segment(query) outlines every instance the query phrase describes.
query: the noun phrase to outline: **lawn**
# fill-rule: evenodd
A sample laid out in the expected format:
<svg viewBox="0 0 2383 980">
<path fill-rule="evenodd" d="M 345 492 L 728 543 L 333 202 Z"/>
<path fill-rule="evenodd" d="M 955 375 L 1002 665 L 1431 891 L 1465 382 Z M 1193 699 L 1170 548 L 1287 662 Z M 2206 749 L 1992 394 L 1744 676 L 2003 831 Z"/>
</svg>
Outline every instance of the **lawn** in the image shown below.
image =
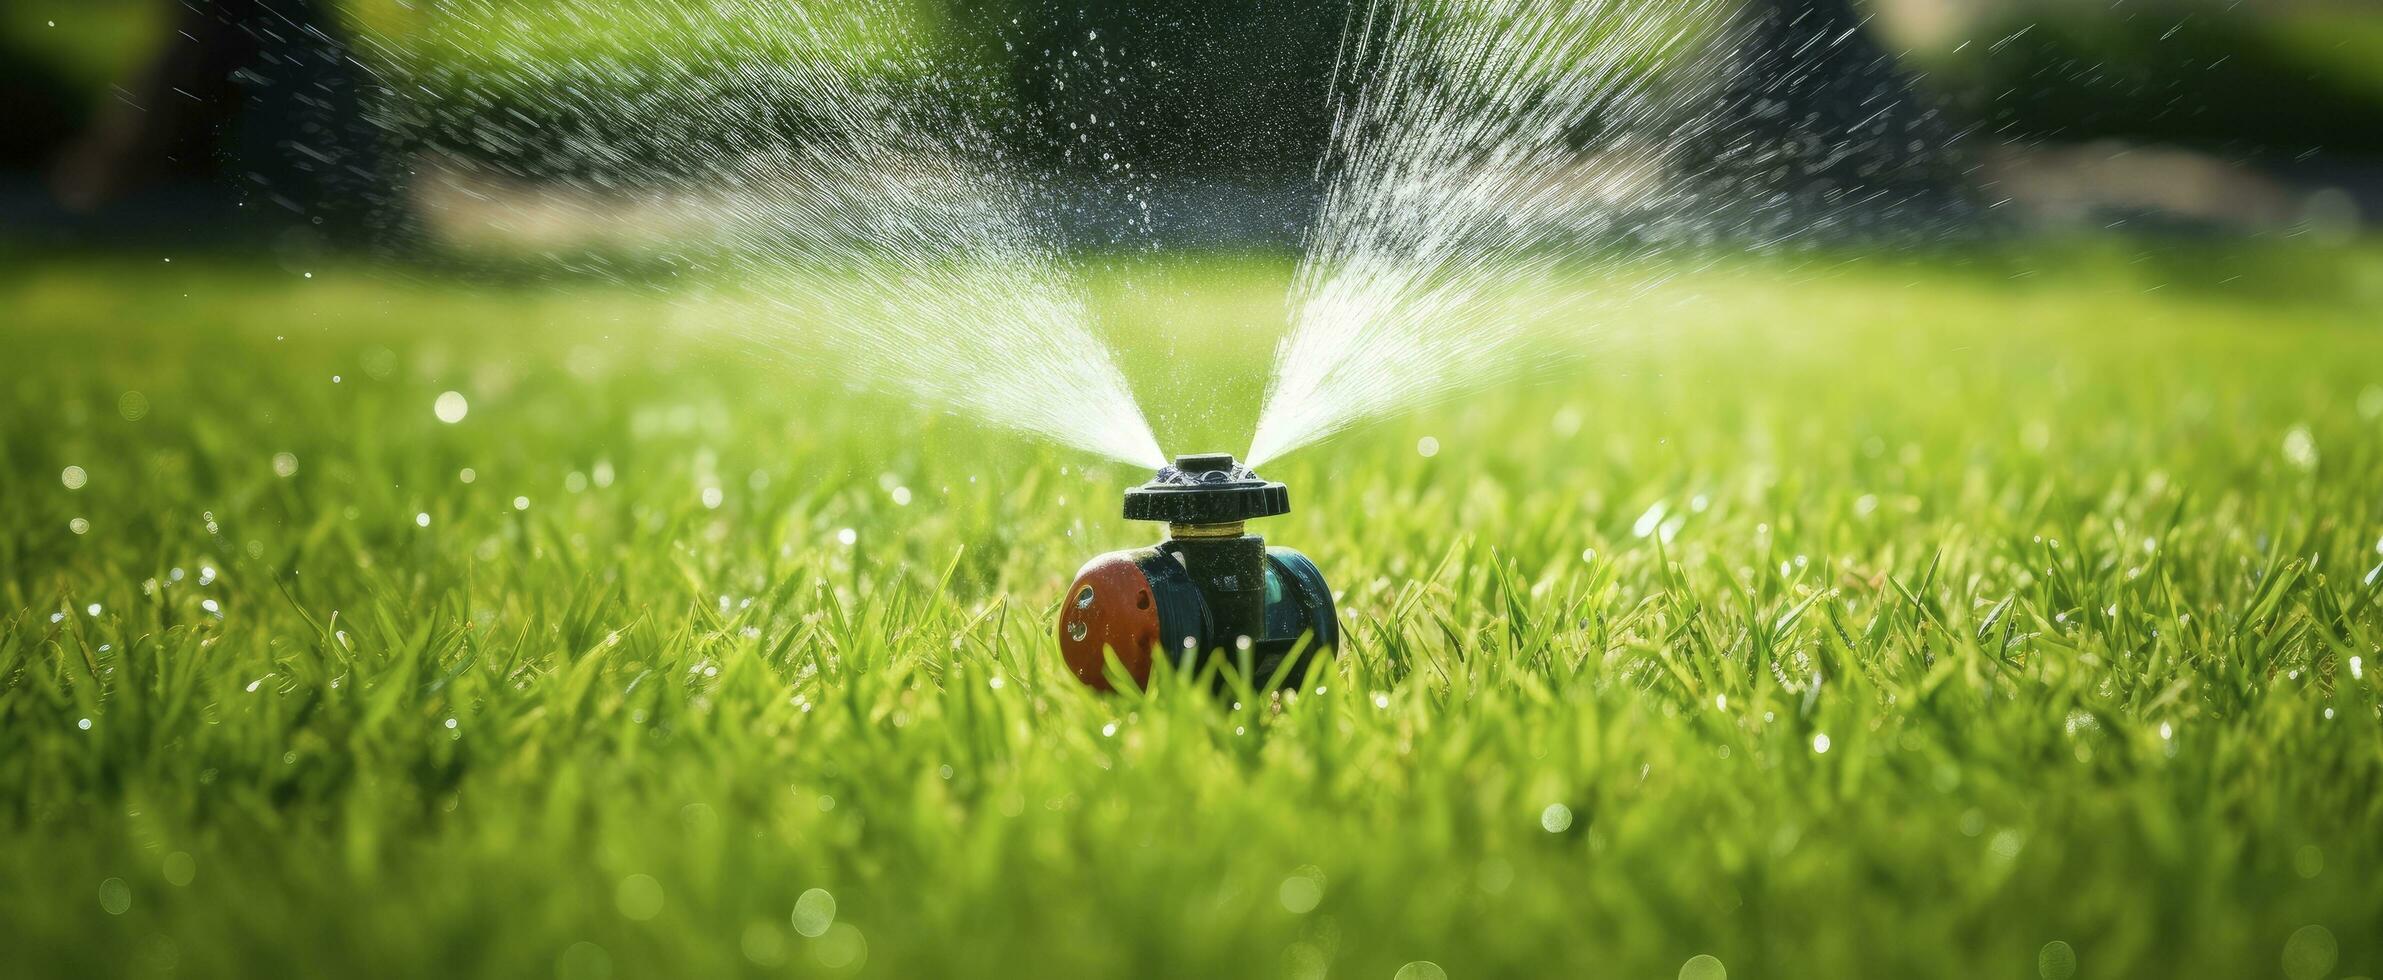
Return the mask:
<svg viewBox="0 0 2383 980">
<path fill-rule="evenodd" d="M 1549 338 L 1592 351 L 1551 383 L 1506 387 L 1356 429 L 1269 465 L 1295 509 L 1256 528 L 1313 556 L 1341 594 L 1349 649 L 1296 696 L 1216 698 L 1179 675 L 1135 695 L 1094 696 L 1063 673 L 1049 625 L 1062 588 L 1084 558 L 1157 536 L 1118 518 L 1118 491 L 1146 476 L 880 394 L 847 394 L 832 365 L 747 356 L 647 289 L 595 282 L 457 284 L 433 269 L 179 256 L 0 255 L 0 343 L 13 365 L 0 425 L 0 944 L 15 976 L 1342 976 L 1357 977 L 2350 976 L 2383 971 L 2382 610 L 2383 250 L 2098 241 L 1888 258 L 1743 260 L 1672 281 L 1605 330 Z M 1090 262 L 1095 299 L 1171 450 L 1243 449 L 1290 268 L 1267 255 Z M 450 425 L 433 408 L 452 390 L 469 410 Z"/>
</svg>

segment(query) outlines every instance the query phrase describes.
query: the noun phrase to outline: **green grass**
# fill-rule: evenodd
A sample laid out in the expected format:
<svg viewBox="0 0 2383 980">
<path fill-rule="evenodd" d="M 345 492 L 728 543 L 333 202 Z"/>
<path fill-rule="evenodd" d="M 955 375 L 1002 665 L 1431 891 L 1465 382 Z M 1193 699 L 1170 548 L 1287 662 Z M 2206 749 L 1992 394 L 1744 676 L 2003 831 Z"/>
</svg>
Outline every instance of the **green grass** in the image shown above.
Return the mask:
<svg viewBox="0 0 2383 980">
<path fill-rule="evenodd" d="M 1100 698 L 1063 675 L 1049 632 L 1057 595 L 1085 557 L 1155 536 L 1114 516 L 1131 473 L 879 395 L 848 396 L 822 365 L 758 360 L 677 328 L 650 293 L 602 284 L 460 288 L 418 270 L 36 256 L 0 263 L 0 338 L 13 368 L 0 423 L 0 929 L 15 976 L 1312 976 L 1389 977 L 1422 960 L 1454 977 L 1671 976 L 1705 953 L 1735 976 L 2034 976 L 2071 950 L 2080 976 L 2339 977 L 2383 971 L 2383 733 L 2376 553 L 2383 522 L 2383 252 L 2109 243 L 1869 262 L 1746 263 L 1669 285 L 1559 384 L 1496 391 L 1358 429 L 1271 465 L 1297 509 L 1262 530 L 1313 555 L 1342 595 L 1350 648 L 1299 697 L 1223 704 L 1174 677 L 1147 693 Z M 1240 448 L 1288 270 L 1271 258 L 1100 266 L 1098 302 L 1155 399 L 1209 390 L 1162 368 L 1169 350 L 1218 383 L 1214 403 L 1163 415 L 1170 449 Z M 817 939 L 793 928 L 808 889 L 833 895 L 835 924 Z M 443 390 L 470 398 L 459 425 L 433 418 Z"/>
</svg>

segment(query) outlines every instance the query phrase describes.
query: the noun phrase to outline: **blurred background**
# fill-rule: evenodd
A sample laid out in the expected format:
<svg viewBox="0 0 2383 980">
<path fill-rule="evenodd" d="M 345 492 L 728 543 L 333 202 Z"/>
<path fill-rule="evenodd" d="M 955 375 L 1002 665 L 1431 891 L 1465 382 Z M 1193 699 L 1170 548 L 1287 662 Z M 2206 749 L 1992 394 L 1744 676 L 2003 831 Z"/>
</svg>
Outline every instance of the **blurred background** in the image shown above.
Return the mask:
<svg viewBox="0 0 2383 980">
<path fill-rule="evenodd" d="M 0 34 L 0 222 L 10 236 L 47 242 L 246 241 L 299 249 L 343 245 L 414 248 L 491 235 L 475 214 L 495 201 L 519 218 L 545 179 L 579 176 L 590 140 L 639 158 L 610 172 L 667 176 L 673 150 L 638 113 L 622 58 L 679 59 L 692 41 L 628 14 L 594 23 L 541 0 L 482 3 L 462 21 L 408 0 L 9 0 Z M 1892 71 L 1892 82 L 1943 113 L 1944 145 L 1925 148 L 2000 229 L 2075 229 L 2351 238 L 2383 212 L 2383 3 L 2363 0 L 1747 0 L 1746 17 L 1794 27 L 1754 34 L 1746 58 L 1806 59 L 1811 34 L 1859 30 L 1857 43 L 1827 48 L 1832 64 L 1798 65 L 1815 112 L 1828 111 L 1830 77 Z M 946 93 L 1000 108 L 991 152 L 1035 179 L 1072 243 L 1136 247 L 1294 243 L 1306 222 L 1331 124 L 1327 95 L 1347 11 L 1346 0 L 1068 3 L 914 1 L 889 5 L 904 36 L 935 51 Z M 561 212 L 494 235 L 543 248 L 567 247 L 619 229 L 578 228 Z M 412 105 L 437 107 L 399 126 L 376 107 L 399 85 Z M 839 53 L 849 70 L 916 71 L 915 65 Z M 1094 144 L 1070 128 L 1086 118 L 1107 118 Z M 506 132 L 506 139 L 442 139 L 442 134 Z M 455 181 L 476 169 L 505 181 Z M 685 60 L 731 70 L 717 57 Z"/>
</svg>

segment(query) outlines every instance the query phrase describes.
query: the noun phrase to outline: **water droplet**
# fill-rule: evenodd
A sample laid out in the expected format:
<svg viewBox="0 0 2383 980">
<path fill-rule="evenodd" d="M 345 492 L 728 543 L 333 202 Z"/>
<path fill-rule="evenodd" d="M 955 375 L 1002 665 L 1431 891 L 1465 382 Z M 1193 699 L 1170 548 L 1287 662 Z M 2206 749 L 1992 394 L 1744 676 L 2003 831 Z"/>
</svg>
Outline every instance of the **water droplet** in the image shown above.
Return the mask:
<svg viewBox="0 0 2383 980">
<path fill-rule="evenodd" d="M 89 522 L 84 518 L 78 516 L 69 520 L 69 529 L 73 534 L 80 535 L 86 534 L 90 528 Z"/>
<path fill-rule="evenodd" d="M 616 906 L 621 915 L 633 921 L 648 921 L 659 915 L 665 903 L 664 889 L 659 881 L 651 875 L 636 873 L 623 878 L 616 888 Z"/>
<path fill-rule="evenodd" d="M 846 527 L 837 532 L 837 541 L 846 546 L 853 546 L 857 541 L 857 532 L 854 528 Z"/>
<path fill-rule="evenodd" d="M 859 969 L 867 960 L 867 943 L 861 930 L 851 924 L 839 922 L 829 927 L 813 945 L 814 959 L 823 967 L 833 970 Z"/>
<path fill-rule="evenodd" d="M 176 851 L 169 854 L 163 859 L 161 869 L 164 880 L 168 883 L 177 887 L 187 886 L 195 878 L 196 866 L 194 858 L 186 852 Z"/>
<path fill-rule="evenodd" d="M 1539 821 L 1543 830 L 1549 833 L 1561 833 L 1569 829 L 1573 822 L 1573 812 L 1563 803 L 1551 803 L 1544 808 L 1540 815 Z"/>
<path fill-rule="evenodd" d="M 1440 442 L 1435 437 L 1425 436 L 1418 440 L 1417 450 L 1420 456 L 1427 458 L 1435 457 L 1440 451 Z"/>
<path fill-rule="evenodd" d="M 1811 742 L 1813 751 L 1817 754 L 1825 754 L 1831 749 L 1831 738 L 1824 732 L 1814 735 Z"/>
<path fill-rule="evenodd" d="M 427 528 L 431 522 L 431 517 L 426 511 L 416 514 L 415 521 L 418 527 Z"/>
<path fill-rule="evenodd" d="M 2313 879 L 2322 874 L 2324 867 L 2324 855 L 2321 849 L 2312 844 L 2302 846 L 2296 850 L 2293 861 L 2295 873 L 2303 879 Z"/>
<path fill-rule="evenodd" d="M 2339 951 L 2337 940 L 2329 929 L 2321 925 L 2309 925 L 2296 930 L 2288 939 L 2283 949 L 2282 964 L 2286 976 L 2292 980 L 2320 980 L 2328 974 L 2336 964 Z"/>
<path fill-rule="evenodd" d="M 272 470 L 278 477 L 287 478 L 294 476 L 298 472 L 299 466 L 298 460 L 293 453 L 286 452 L 276 453 L 272 458 Z"/>
<path fill-rule="evenodd" d="M 1394 980 L 1448 980 L 1448 975 L 1442 967 L 1431 961 L 1413 961 L 1402 965 L 1394 975 Z"/>
<path fill-rule="evenodd" d="M 1727 972 L 1724 965 L 1718 958 L 1708 954 L 1698 954 L 1684 962 L 1678 974 L 1679 980 L 1726 980 Z"/>
<path fill-rule="evenodd" d="M 705 509 L 718 509 L 724 501 L 724 493 L 721 488 L 714 486 L 704 488 L 701 493 L 701 500 Z"/>
<path fill-rule="evenodd" d="M 93 726 L 92 720 L 87 717 L 78 719 L 76 726 L 78 730 L 89 731 Z"/>
<path fill-rule="evenodd" d="M 434 414 L 442 423 L 455 424 L 460 422 L 468 415 L 469 405 L 465 396 L 457 391 L 449 390 L 438 395 L 434 402 Z"/>
<path fill-rule="evenodd" d="M 764 922 L 748 923 L 741 937 L 739 945 L 740 950 L 749 961 L 759 966 L 770 967 L 782 964 L 786 956 L 786 939 L 775 925 Z"/>
<path fill-rule="evenodd" d="M 2037 965 L 2039 976 L 2045 980 L 2069 980 L 2076 972 L 2078 963 L 2076 953 L 2069 943 L 2057 939 L 2044 945 L 2039 952 Z"/>
<path fill-rule="evenodd" d="M 2304 470 L 2312 469 L 2317 465 L 2319 457 L 2313 436 L 2306 426 L 2295 426 L 2286 433 L 2281 447 L 2285 460 L 2295 467 Z"/>
<path fill-rule="evenodd" d="M 585 941 L 578 941 L 568 946 L 557 956 L 555 970 L 558 980 L 610 980 L 612 973 L 612 963 L 608 953 L 601 946 Z"/>
<path fill-rule="evenodd" d="M 99 901 L 101 909 L 109 915 L 122 915 L 128 911 L 132 902 L 131 891 L 128 884 L 121 878 L 111 877 L 104 880 L 99 886 Z"/>
<path fill-rule="evenodd" d="M 1309 865 L 1298 868 L 1278 886 L 1278 900 L 1284 909 L 1294 914 L 1306 914 L 1319 906 L 1325 892 L 1326 879 L 1322 869 Z"/>
<path fill-rule="evenodd" d="M 78 465 L 69 465 L 61 472 L 61 481 L 66 489 L 72 491 L 82 489 L 87 483 L 88 476 L 86 471 Z"/>
<path fill-rule="evenodd" d="M 837 902 L 833 895 L 824 889 L 810 888 L 800 895 L 792 910 L 791 923 L 797 933 L 808 938 L 817 938 L 825 934 L 833 924 L 837 911 Z"/>
<path fill-rule="evenodd" d="M 516 511 L 526 511 L 530 502 L 526 496 L 516 496 L 513 500 L 513 506 Z"/>
</svg>

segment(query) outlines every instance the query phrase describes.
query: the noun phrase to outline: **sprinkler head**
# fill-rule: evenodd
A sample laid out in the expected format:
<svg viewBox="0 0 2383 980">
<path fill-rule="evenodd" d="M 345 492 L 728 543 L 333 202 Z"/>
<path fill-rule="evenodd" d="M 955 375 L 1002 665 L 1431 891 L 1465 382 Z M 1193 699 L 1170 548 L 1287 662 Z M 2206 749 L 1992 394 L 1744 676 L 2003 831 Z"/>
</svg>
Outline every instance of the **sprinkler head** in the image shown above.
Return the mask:
<svg viewBox="0 0 2383 980">
<path fill-rule="evenodd" d="M 1081 569 L 1062 603 L 1057 633 L 1062 652 L 1074 676 L 1091 687 L 1110 690 L 1105 658 L 1113 653 L 1135 684 L 1145 683 L 1155 657 L 1172 657 L 1179 669 L 1198 670 L 1214 660 L 1235 665 L 1252 684 L 1298 685 L 1318 650 L 1330 654 L 1339 644 L 1338 622 L 1329 589 L 1311 560 L 1294 550 L 1267 546 L 1261 537 L 1245 533 L 1245 522 L 1289 512 L 1286 486 L 1262 478 L 1227 454 L 1180 455 L 1145 484 L 1124 491 L 1123 517 L 1168 524 L 1169 538 L 1154 546 L 1098 556 Z"/>
<path fill-rule="evenodd" d="M 1149 483 L 1125 491 L 1123 516 L 1129 520 L 1166 522 L 1171 525 L 1225 525 L 1284 514 L 1289 510 L 1288 492 L 1284 484 L 1263 480 L 1228 454 L 1195 454 L 1178 456 L 1174 464 L 1160 468 Z"/>
</svg>

